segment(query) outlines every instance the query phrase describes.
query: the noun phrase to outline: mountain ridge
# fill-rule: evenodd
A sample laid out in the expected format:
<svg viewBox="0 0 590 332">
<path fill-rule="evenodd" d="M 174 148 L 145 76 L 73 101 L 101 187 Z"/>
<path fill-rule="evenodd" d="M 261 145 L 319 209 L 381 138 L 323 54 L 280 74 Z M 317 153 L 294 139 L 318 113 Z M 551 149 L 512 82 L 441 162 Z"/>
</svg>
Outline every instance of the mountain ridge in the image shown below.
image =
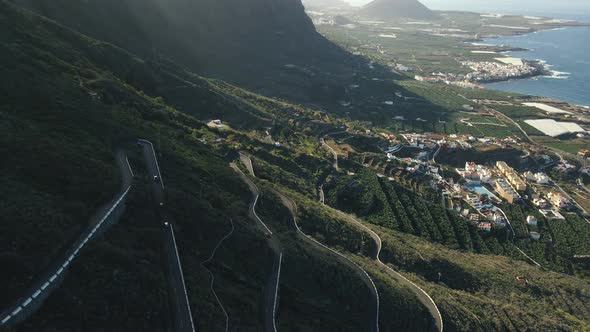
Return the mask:
<svg viewBox="0 0 590 332">
<path fill-rule="evenodd" d="M 411 19 L 434 19 L 438 17 L 438 15 L 423 4 L 417 0 L 374 0 L 361 8 L 357 13 L 361 15 L 373 18 L 382 19 L 410 18 Z"/>
<path fill-rule="evenodd" d="M 304 77 L 304 85 L 293 83 L 285 79 L 290 64 L 306 67 L 328 68 L 333 65 L 345 67 L 354 61 L 353 57 L 318 33 L 299 0 L 256 0 L 247 2 L 235 0 L 205 0 L 201 1 L 179 0 L 114 0 L 74 2 L 63 0 L 11 0 L 16 4 L 22 6 L 96 39 L 105 41 L 126 49 L 145 58 L 163 57 L 185 66 L 192 71 L 205 76 L 222 79 L 266 95 L 277 96 L 295 94 L 303 99 L 309 97 L 315 83 L 325 79 L 320 75 Z M 329 83 L 322 81 L 321 85 L 332 84 L 337 86 L 337 79 Z M 289 84 L 290 89 L 280 88 Z"/>
</svg>

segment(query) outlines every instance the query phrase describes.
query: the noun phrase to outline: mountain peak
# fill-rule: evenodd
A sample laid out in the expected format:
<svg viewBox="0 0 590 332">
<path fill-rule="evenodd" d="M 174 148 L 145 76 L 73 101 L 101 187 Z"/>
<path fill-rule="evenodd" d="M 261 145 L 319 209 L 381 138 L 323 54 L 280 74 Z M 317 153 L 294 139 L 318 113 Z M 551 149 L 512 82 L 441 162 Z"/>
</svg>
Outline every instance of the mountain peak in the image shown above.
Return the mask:
<svg viewBox="0 0 590 332">
<path fill-rule="evenodd" d="M 437 14 L 432 11 L 419 1 L 417 0 L 375 0 L 370 3 L 361 8 L 361 9 L 358 13 L 363 16 L 374 18 L 383 19 L 407 18 L 420 19 L 432 19 L 437 17 Z"/>
</svg>

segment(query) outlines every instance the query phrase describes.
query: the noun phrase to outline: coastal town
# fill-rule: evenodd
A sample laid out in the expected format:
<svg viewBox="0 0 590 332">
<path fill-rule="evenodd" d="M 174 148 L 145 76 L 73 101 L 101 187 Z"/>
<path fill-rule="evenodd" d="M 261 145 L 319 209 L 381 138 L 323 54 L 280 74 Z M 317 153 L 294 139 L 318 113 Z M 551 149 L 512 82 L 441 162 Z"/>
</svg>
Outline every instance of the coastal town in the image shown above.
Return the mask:
<svg viewBox="0 0 590 332">
<path fill-rule="evenodd" d="M 416 75 L 414 78 L 419 81 L 451 84 L 468 88 L 473 88 L 480 87 L 477 83 L 486 83 L 526 78 L 540 75 L 551 74 L 549 71 L 542 63 L 533 61 L 527 61 L 517 58 L 496 58 L 494 62 L 488 61 L 481 62 L 469 61 L 462 61 L 461 65 L 469 68 L 474 71 L 467 74 L 442 73 L 440 72 L 427 75 Z"/>
<path fill-rule="evenodd" d="M 378 177 L 398 182 L 409 179 L 413 182 L 423 184 L 439 193 L 446 208 L 454 211 L 463 218 L 465 222 L 474 224 L 482 233 L 490 233 L 502 229 L 508 229 L 512 236 L 526 237 L 533 241 L 541 240 L 541 233 L 537 226 L 540 219 L 561 222 L 565 222 L 567 215 L 576 214 L 590 223 L 590 216 L 585 208 L 578 203 L 571 192 L 563 189 L 559 181 L 552 178 L 590 176 L 590 167 L 580 161 L 590 162 L 590 151 L 582 149 L 573 161 L 515 137 L 500 138 L 465 135 L 430 133 L 402 133 L 398 135 L 384 133 L 347 131 L 351 134 L 378 137 L 381 141 L 377 148 L 382 152 L 382 156 L 363 157 L 363 167 L 375 169 Z M 499 158 L 491 158 L 486 162 L 477 163 L 468 160 L 460 167 L 454 167 L 441 160 L 441 154 L 447 155 L 457 153 L 477 156 L 478 151 L 488 149 L 512 149 L 519 149 L 525 152 L 519 158 L 511 158 L 510 163 L 518 167 L 518 170 Z M 529 213 L 521 216 L 521 220 L 511 219 L 504 209 L 512 205 L 519 205 Z M 518 226 L 521 231 L 514 231 Z"/>
</svg>

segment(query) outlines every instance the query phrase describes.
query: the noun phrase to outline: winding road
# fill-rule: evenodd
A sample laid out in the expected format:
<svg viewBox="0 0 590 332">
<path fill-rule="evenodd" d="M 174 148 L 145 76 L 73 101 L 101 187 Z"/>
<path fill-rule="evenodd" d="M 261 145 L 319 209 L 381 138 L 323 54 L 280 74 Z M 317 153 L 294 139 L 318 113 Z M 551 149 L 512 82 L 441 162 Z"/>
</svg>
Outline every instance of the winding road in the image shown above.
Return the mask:
<svg viewBox="0 0 590 332">
<path fill-rule="evenodd" d="M 346 265 L 355 271 L 367 286 L 369 289 L 374 299 L 371 310 L 375 314 L 369 325 L 369 331 L 379 332 L 379 324 L 380 302 L 379 294 L 375 284 L 371 277 L 363 268 L 346 256 L 331 248 L 323 244 L 312 237 L 304 233 L 297 222 L 297 206 L 295 202 L 278 191 L 274 191 L 280 198 L 283 204 L 291 213 L 293 226 L 297 231 L 298 234 L 302 239 L 318 249 L 335 255 Z"/>
<path fill-rule="evenodd" d="M 167 221 L 162 208 L 165 201 L 165 186 L 153 144 L 149 141 L 141 139 L 137 142 L 142 148 L 143 155 L 145 160 L 148 172 L 154 180 L 151 186 L 156 205 L 156 212 L 161 219 L 163 224 L 163 231 L 165 254 L 167 266 L 170 291 L 172 292 L 171 301 L 175 331 L 184 332 L 194 332 L 195 330 L 193 319 L 185 283 L 184 276 L 172 223 Z"/>
<path fill-rule="evenodd" d="M 320 204 L 325 205 L 325 194 L 323 188 L 323 184 L 318 187 L 319 196 L 319 200 Z"/>
<path fill-rule="evenodd" d="M 382 248 L 382 241 L 379 235 L 371 229 L 351 216 L 339 210 L 333 208 L 328 205 L 323 205 L 328 209 L 342 217 L 346 222 L 363 230 L 368 233 L 375 243 L 375 250 L 371 253 L 371 257 L 375 260 L 386 274 L 393 279 L 406 286 L 416 295 L 418 299 L 428 310 L 434 320 L 436 331 L 441 332 L 443 331 L 443 320 L 440 312 L 436 304 L 429 294 L 420 287 L 387 265 L 380 260 L 380 255 Z"/>
<path fill-rule="evenodd" d="M 223 237 L 218 243 L 213 250 L 209 258 L 201 263 L 201 266 L 209 273 L 210 277 L 210 288 L 217 302 L 225 317 L 226 322 L 225 323 L 225 332 L 228 332 L 229 328 L 229 316 L 220 299 L 214 289 L 215 277 L 212 271 L 207 268 L 206 265 L 214 260 L 217 251 L 224 241 L 230 237 L 233 233 L 235 229 L 234 225 L 233 220 L 230 219 L 231 224 L 231 228 L 230 232 Z"/>
<path fill-rule="evenodd" d="M 343 263 L 357 272 L 363 281 L 369 288 L 375 300 L 373 309 L 371 310 L 375 312 L 375 318 L 370 325 L 370 331 L 375 332 L 379 332 L 379 297 L 377 289 L 373 281 L 366 271 L 353 261 L 347 257 L 332 249 L 322 244 L 310 236 L 303 233 L 296 220 L 296 206 L 294 202 L 278 191 L 273 191 L 280 197 L 283 204 L 288 208 L 292 215 L 293 226 L 297 231 L 298 235 L 305 241 L 323 251 L 326 251 L 337 256 Z M 263 225 L 263 229 L 268 228 L 256 214 L 255 209 L 255 205 L 259 196 L 260 192 L 256 185 L 234 164 L 230 164 L 232 168 L 237 171 L 250 188 L 254 196 L 253 204 L 251 204 L 251 213 L 258 222 Z M 276 284 L 273 308 L 273 318 L 276 314 L 276 302 L 278 295 L 278 286 L 280 274 L 280 268 L 283 254 L 279 253 L 279 263 L 274 265 L 274 269 L 279 271 L 273 274 L 277 279 L 273 278 L 272 282 Z M 240 158 L 248 170 L 253 176 L 252 162 L 248 155 L 241 153 Z M 276 331 L 276 325 L 273 325 L 273 331 Z M 271 240 L 277 237 L 272 236 Z"/>
<path fill-rule="evenodd" d="M 21 322 L 41 307 L 52 291 L 58 288 L 60 283 L 67 271 L 68 266 L 78 257 L 81 250 L 92 240 L 99 234 L 104 232 L 107 228 L 118 221 L 123 213 L 127 195 L 132 186 L 133 172 L 130 166 L 125 153 L 122 149 L 117 149 L 116 154 L 116 162 L 122 177 L 121 191 L 112 201 L 100 208 L 92 218 L 87 228 L 70 247 L 56 259 L 56 260 L 18 300 L 10 307 L 0 313 L 0 327 L 7 327 Z"/>
<path fill-rule="evenodd" d="M 325 137 L 326 137 L 332 134 L 328 134 L 321 138 L 320 137 L 320 142 L 322 146 L 326 148 L 333 156 L 334 160 L 333 166 L 336 171 L 340 170 L 339 169 L 338 160 L 338 155 L 336 151 L 330 146 L 325 142 Z"/>
<path fill-rule="evenodd" d="M 266 332 L 276 332 L 276 315 L 278 300 L 281 268 L 283 255 L 278 237 L 274 236 L 270 229 L 259 217 L 256 212 L 256 207 L 260 194 L 260 190 L 248 176 L 247 177 L 236 164 L 231 163 L 230 166 L 248 186 L 252 194 L 252 201 L 250 202 L 249 209 L 250 218 L 256 222 L 258 228 L 265 234 L 269 247 L 273 253 L 274 258 L 272 271 L 265 286 L 264 293 L 264 327 Z M 250 158 L 243 154 L 240 154 L 240 158 L 252 176 L 255 175 Z"/>
</svg>

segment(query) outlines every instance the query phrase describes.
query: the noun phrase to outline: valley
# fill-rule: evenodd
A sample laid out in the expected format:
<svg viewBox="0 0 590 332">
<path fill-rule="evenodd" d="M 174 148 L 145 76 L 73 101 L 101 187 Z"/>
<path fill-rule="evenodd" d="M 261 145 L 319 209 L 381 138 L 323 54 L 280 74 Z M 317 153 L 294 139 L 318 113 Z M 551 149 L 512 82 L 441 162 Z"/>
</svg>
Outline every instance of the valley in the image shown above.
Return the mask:
<svg viewBox="0 0 590 332">
<path fill-rule="evenodd" d="M 589 112 L 583 107 L 545 98 L 414 79 L 419 70 L 468 74 L 458 60 L 494 61 L 488 53 L 505 51 L 466 43 L 466 36 L 434 36 L 473 24 L 467 34 L 514 33 L 522 22 L 516 17 L 472 17 L 465 13 L 433 12 L 419 5 L 416 19 L 401 21 L 397 30 L 355 15 L 317 24 L 327 16 L 305 12 L 299 0 L 212 1 L 158 0 L 88 1 L 0 0 L 0 92 L 1 214 L 0 231 L 0 331 L 521 331 L 582 331 L 590 328 L 589 214 L 587 134 L 564 124 L 566 133 L 554 137 L 529 124 L 531 119 L 549 119 L 561 124 L 574 121 L 587 132 Z M 544 29 L 576 23 L 544 21 L 527 29 Z M 341 8 L 343 16 L 352 9 L 333 0 L 322 5 Z M 442 20 L 440 26 L 412 23 L 416 20 Z M 40 293 L 36 293 L 53 274 L 59 275 Z"/>
</svg>

